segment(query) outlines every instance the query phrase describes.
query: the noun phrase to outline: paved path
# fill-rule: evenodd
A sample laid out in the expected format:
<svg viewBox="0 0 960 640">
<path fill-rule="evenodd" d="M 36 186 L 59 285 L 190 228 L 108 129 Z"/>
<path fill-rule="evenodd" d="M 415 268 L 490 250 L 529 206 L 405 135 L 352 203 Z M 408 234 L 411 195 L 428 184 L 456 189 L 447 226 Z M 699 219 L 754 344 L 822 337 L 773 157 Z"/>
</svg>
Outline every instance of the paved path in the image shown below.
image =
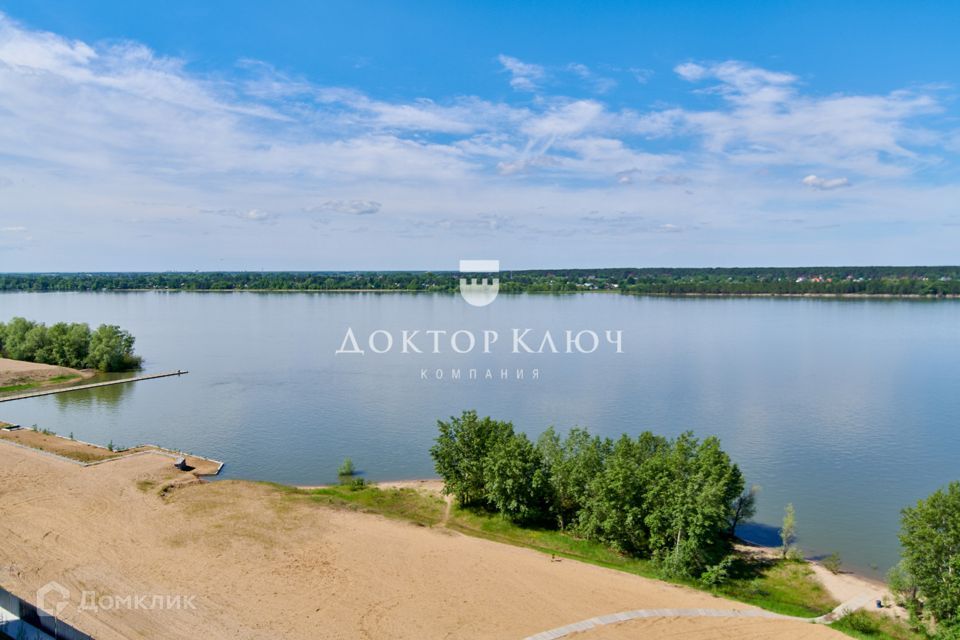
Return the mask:
<svg viewBox="0 0 960 640">
<path fill-rule="evenodd" d="M 7 402 L 11 401 L 55 394 L 75 391 L 121 384 L 145 380 L 175 376 L 179 376 L 188 373 L 187 371 L 179 371 L 146 375 L 103 382 L 80 385 L 67 387 L 53 388 L 10 396 L 0 397 L 0 402 Z"/>
<path fill-rule="evenodd" d="M 784 615 L 759 609 L 739 610 L 692 609 L 642 609 L 604 615 L 577 622 L 529 636 L 523 640 L 556 640 L 580 632 L 602 626 L 640 618 L 683 617 L 703 617 L 732 618 L 736 617 L 778 619 L 817 623 L 829 623 L 867 604 L 868 598 L 860 597 L 842 604 L 829 613 L 816 618 L 806 618 Z"/>
</svg>

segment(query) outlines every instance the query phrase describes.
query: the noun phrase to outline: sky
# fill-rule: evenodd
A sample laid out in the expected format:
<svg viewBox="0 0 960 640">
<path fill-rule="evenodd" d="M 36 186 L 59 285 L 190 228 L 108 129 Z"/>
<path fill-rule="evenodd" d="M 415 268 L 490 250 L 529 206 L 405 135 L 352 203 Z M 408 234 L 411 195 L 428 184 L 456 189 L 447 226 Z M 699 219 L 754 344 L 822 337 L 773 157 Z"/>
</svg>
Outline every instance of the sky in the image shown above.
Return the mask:
<svg viewBox="0 0 960 640">
<path fill-rule="evenodd" d="M 300 2 L 128 2 L 40 0 L 0 3 L 0 271 L 93 271 L 455 269 L 462 258 L 500 259 L 502 269 L 569 267 L 880 265 L 960 264 L 960 4 L 953 2 Z"/>
</svg>

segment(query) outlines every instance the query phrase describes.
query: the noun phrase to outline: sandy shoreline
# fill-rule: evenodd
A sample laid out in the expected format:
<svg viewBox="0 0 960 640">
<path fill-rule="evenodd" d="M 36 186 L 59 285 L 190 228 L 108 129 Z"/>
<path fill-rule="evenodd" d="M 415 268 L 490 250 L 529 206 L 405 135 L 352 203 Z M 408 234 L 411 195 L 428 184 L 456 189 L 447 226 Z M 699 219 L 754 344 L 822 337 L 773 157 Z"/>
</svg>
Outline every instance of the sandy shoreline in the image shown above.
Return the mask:
<svg viewBox="0 0 960 640">
<path fill-rule="evenodd" d="M 19 385 L 35 385 L 33 388 L 72 384 L 78 381 L 92 378 L 97 372 L 90 369 L 75 369 L 53 365 L 0 358 L 0 387 L 5 387 Z M 69 378 L 59 382 L 51 380 L 56 378 Z"/>
<path fill-rule="evenodd" d="M 871 577 L 862 575 L 854 571 L 842 570 L 838 575 L 831 572 L 819 562 L 808 557 L 807 561 L 821 582 L 833 598 L 840 602 L 847 602 L 860 597 L 869 598 L 872 602 L 878 600 L 892 602 L 893 600 L 886 583 Z M 377 488 L 407 488 L 442 496 L 443 482 L 440 478 L 386 481 L 373 483 Z M 776 547 L 765 547 L 751 543 L 741 543 L 736 547 L 743 552 L 759 554 L 768 557 L 777 557 L 779 552 Z M 886 607 L 881 612 L 895 616 L 906 617 L 906 611 L 896 607 Z M 306 489 L 321 488 L 328 485 L 319 485 L 315 486 L 301 486 L 297 488 Z"/>
<path fill-rule="evenodd" d="M 519 638 L 601 615 L 636 609 L 695 609 L 756 610 L 752 607 L 702 592 L 570 560 L 555 562 L 539 552 L 368 514 L 331 508 L 267 484 L 228 480 L 208 483 L 173 468 L 169 458 L 149 453 L 86 468 L 0 441 L 0 586 L 31 601 L 39 588 L 53 579 L 71 592 L 61 617 L 97 638 L 477 638 Z M 631 637 L 643 625 L 681 630 L 686 638 L 792 639 L 844 637 L 829 628 L 798 621 L 755 618 L 659 620 L 609 626 L 577 637 Z M 177 594 L 190 597 L 195 608 L 178 610 L 109 608 L 93 611 L 79 609 L 80 594 L 86 591 L 102 595 Z"/>
</svg>

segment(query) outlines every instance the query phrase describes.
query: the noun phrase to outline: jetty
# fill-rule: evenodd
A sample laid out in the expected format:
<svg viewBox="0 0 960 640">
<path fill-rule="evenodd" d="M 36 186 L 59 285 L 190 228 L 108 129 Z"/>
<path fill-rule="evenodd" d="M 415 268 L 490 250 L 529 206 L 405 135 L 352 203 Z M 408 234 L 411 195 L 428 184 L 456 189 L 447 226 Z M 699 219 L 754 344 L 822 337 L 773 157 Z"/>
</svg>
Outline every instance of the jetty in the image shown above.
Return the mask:
<svg viewBox="0 0 960 640">
<path fill-rule="evenodd" d="M 36 397 L 96 388 L 129 383 L 140 381 L 183 375 L 189 372 L 178 370 L 176 371 L 145 375 L 101 382 L 64 387 L 43 389 L 31 392 L 0 397 L 0 402 L 6 402 Z"/>
</svg>

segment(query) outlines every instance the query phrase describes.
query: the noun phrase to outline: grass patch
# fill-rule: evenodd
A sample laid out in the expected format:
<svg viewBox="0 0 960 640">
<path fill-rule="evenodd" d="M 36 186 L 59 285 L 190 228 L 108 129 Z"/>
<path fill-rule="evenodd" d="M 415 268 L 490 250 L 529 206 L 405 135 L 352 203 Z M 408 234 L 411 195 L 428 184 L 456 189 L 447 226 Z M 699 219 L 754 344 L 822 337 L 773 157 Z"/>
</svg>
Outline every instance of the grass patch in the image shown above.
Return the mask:
<svg viewBox="0 0 960 640">
<path fill-rule="evenodd" d="M 69 382 L 82 378 L 82 376 L 77 374 L 65 374 L 54 376 L 45 380 L 25 382 L 4 386 L 0 386 L 0 393 L 11 393 L 27 391 L 36 388 Z"/>
<path fill-rule="evenodd" d="M 445 505 L 440 498 L 422 493 L 412 489 L 380 489 L 370 486 L 358 486 L 343 485 L 311 490 L 294 490 L 294 492 L 308 495 L 313 501 L 331 506 L 352 508 L 410 521 L 421 525 L 432 526 L 441 522 Z"/>
<path fill-rule="evenodd" d="M 730 579 L 722 585 L 709 591 L 717 595 L 747 603 L 781 614 L 803 617 L 815 617 L 829 612 L 840 603 L 832 599 L 805 563 L 739 556 L 730 571 Z M 648 560 L 634 558 L 621 554 L 601 543 L 576 537 L 570 534 L 554 530 L 521 527 L 497 515 L 456 507 L 447 526 L 467 534 L 509 544 L 531 548 L 542 552 L 632 573 L 641 576 L 680 584 L 703 590 L 703 586 L 696 581 L 667 579 L 662 576 L 654 563 Z"/>
<path fill-rule="evenodd" d="M 831 624 L 830 627 L 852 637 L 864 640 L 927 640 L 928 636 L 924 633 L 911 629 L 906 622 L 894 619 L 876 612 L 860 610 L 850 614 Z"/>
<path fill-rule="evenodd" d="M 731 572 L 731 580 L 717 589 L 717 593 L 726 597 L 750 603 L 765 609 L 788 615 L 803 617 L 816 617 L 829 612 L 838 605 L 819 581 L 808 564 L 802 561 L 749 558 L 740 555 Z"/>
<path fill-rule="evenodd" d="M 31 389 L 40 386 L 41 383 L 33 382 L 31 383 L 26 383 L 4 386 L 0 387 L 0 393 L 18 392 Z"/>
<path fill-rule="evenodd" d="M 81 376 L 77 374 L 66 374 L 64 375 L 60 375 L 49 378 L 46 382 L 52 383 L 56 383 L 69 381 L 74 380 L 81 378 Z"/>
<path fill-rule="evenodd" d="M 150 480 L 141 480 L 136 482 L 137 489 L 144 493 L 148 493 L 157 486 L 157 482 Z"/>
<path fill-rule="evenodd" d="M 599 543 L 575 537 L 566 533 L 550 529 L 521 527 L 498 515 L 454 506 L 447 527 L 463 533 L 495 541 L 534 549 L 542 552 L 625 571 L 646 577 L 659 578 L 655 565 L 648 560 L 632 558 L 621 554 Z"/>
</svg>

